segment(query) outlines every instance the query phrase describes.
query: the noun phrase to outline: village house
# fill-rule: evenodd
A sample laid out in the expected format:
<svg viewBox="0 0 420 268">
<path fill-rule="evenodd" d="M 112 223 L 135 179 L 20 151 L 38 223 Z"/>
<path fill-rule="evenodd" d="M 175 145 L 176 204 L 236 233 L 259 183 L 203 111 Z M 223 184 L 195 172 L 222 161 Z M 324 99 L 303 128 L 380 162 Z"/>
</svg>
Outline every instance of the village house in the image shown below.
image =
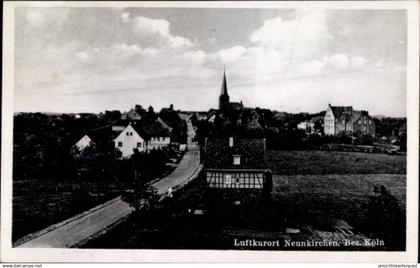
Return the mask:
<svg viewBox="0 0 420 268">
<path fill-rule="evenodd" d="M 142 133 L 141 129 L 137 128 L 137 130 L 136 131 L 135 126 L 130 124 L 114 139 L 115 145 L 115 147 L 121 151 L 122 155 L 122 157 L 128 157 L 134 154 L 134 149 L 136 149 L 140 152 L 144 151 L 148 148 L 147 147 L 146 139 L 142 138 L 138 132 Z"/>
<path fill-rule="evenodd" d="M 159 117 L 158 116 L 157 120 L 152 123 L 145 126 L 143 126 L 143 129 L 147 139 L 148 148 L 151 149 L 160 149 L 169 145 L 171 141 L 170 137 L 173 129 L 168 125 Z"/>
<path fill-rule="evenodd" d="M 121 122 L 117 122 L 116 125 L 109 125 L 90 130 L 90 131 L 83 135 L 73 146 L 73 148 L 77 148 L 79 152 L 83 150 L 90 145 L 94 144 L 98 141 L 106 142 L 113 141 L 117 149 L 122 152 L 122 157 L 128 157 L 134 153 L 134 148 L 140 152 L 155 149 L 161 149 L 167 146 L 171 143 L 171 138 L 172 128 L 167 125 L 159 116 L 155 121 L 147 123 L 135 120 L 124 124 Z"/>
<path fill-rule="evenodd" d="M 236 139 L 232 137 L 228 138 L 205 139 L 205 175 L 207 184 L 209 188 L 231 189 L 259 189 L 271 192 L 272 185 L 271 172 L 267 169 L 266 160 L 266 146 L 265 139 Z"/>
<path fill-rule="evenodd" d="M 313 123 L 309 121 L 306 121 L 299 123 L 297 126 L 298 129 L 303 130 L 307 133 L 312 133 L 314 130 L 314 123 Z"/>
<path fill-rule="evenodd" d="M 74 146 L 74 148 L 76 148 L 80 151 L 84 150 L 87 147 L 93 144 L 94 144 L 91 138 L 86 134 L 78 141 L 76 143 Z"/>
<path fill-rule="evenodd" d="M 172 130 L 163 120 L 158 117 L 156 121 L 145 125 L 131 123 L 114 139 L 115 147 L 119 149 L 122 153 L 122 157 L 128 157 L 133 154 L 135 149 L 141 152 L 153 149 L 161 149 L 169 145 L 171 141 L 170 137 Z"/>
<path fill-rule="evenodd" d="M 134 109 L 131 109 L 131 110 L 125 113 L 121 116 L 121 120 L 129 120 L 127 121 L 141 120 L 141 115 L 137 113 Z"/>
<path fill-rule="evenodd" d="M 324 117 L 322 116 L 316 116 L 307 121 L 304 121 L 298 124 L 297 127 L 297 128 L 305 131 L 306 133 L 311 134 L 315 133 L 322 134 L 324 131 Z"/>
<path fill-rule="evenodd" d="M 324 131 L 325 135 L 336 135 L 344 131 L 352 133 L 359 132 L 369 135 L 374 136 L 375 134 L 375 124 L 372 117 L 368 113 L 367 111 L 359 111 L 353 110 L 353 106 L 331 106 L 329 103 L 324 119 Z"/>
</svg>

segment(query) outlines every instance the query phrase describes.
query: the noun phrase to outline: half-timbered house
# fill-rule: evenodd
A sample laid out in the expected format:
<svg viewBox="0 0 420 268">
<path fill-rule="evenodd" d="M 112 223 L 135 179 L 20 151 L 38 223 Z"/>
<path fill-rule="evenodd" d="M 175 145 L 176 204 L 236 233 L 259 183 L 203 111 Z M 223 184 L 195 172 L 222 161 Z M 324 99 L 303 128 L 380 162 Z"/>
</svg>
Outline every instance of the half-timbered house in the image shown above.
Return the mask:
<svg viewBox="0 0 420 268">
<path fill-rule="evenodd" d="M 271 192 L 272 184 L 271 172 L 267 169 L 266 160 L 266 146 L 265 139 L 238 139 L 232 137 L 228 138 L 206 139 L 205 146 L 205 175 L 207 184 L 210 188 L 233 189 L 264 189 Z"/>
</svg>

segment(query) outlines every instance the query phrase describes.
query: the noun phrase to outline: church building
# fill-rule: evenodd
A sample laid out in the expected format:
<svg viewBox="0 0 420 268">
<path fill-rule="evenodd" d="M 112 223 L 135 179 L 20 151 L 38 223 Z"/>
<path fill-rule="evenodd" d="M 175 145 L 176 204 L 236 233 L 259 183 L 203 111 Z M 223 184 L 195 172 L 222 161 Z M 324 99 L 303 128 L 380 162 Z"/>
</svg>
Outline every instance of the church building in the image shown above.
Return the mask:
<svg viewBox="0 0 420 268">
<path fill-rule="evenodd" d="M 228 113 L 231 111 L 238 110 L 242 110 L 243 106 L 242 101 L 240 102 L 230 102 L 230 98 L 228 94 L 228 93 L 225 70 L 224 70 L 222 83 L 221 90 L 221 94 L 219 98 L 219 111 L 223 113 Z"/>
</svg>

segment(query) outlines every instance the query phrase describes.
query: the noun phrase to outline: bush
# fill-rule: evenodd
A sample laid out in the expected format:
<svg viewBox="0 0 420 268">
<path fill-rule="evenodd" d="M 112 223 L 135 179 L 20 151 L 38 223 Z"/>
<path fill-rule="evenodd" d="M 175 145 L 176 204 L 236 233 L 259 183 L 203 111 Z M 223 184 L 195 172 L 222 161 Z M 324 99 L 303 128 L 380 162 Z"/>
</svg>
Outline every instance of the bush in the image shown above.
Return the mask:
<svg viewBox="0 0 420 268">
<path fill-rule="evenodd" d="M 367 197 L 369 201 L 366 206 L 367 210 L 365 215 L 366 219 L 364 226 L 361 228 L 368 233 L 374 238 L 378 238 L 384 240 L 386 249 L 399 250 L 405 250 L 406 222 L 406 217 L 404 209 L 400 205 L 397 199 L 382 185 L 374 185 L 373 195 Z"/>
</svg>

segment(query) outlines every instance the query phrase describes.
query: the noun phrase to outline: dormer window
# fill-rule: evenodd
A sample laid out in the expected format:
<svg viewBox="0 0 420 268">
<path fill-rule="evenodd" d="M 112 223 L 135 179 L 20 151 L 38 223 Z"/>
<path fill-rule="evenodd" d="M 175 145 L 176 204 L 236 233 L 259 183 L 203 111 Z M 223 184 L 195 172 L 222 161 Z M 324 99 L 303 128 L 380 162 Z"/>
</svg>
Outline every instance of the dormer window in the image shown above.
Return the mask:
<svg viewBox="0 0 420 268">
<path fill-rule="evenodd" d="M 239 155 L 233 155 L 233 165 L 240 165 L 241 161 L 241 156 Z"/>
</svg>

